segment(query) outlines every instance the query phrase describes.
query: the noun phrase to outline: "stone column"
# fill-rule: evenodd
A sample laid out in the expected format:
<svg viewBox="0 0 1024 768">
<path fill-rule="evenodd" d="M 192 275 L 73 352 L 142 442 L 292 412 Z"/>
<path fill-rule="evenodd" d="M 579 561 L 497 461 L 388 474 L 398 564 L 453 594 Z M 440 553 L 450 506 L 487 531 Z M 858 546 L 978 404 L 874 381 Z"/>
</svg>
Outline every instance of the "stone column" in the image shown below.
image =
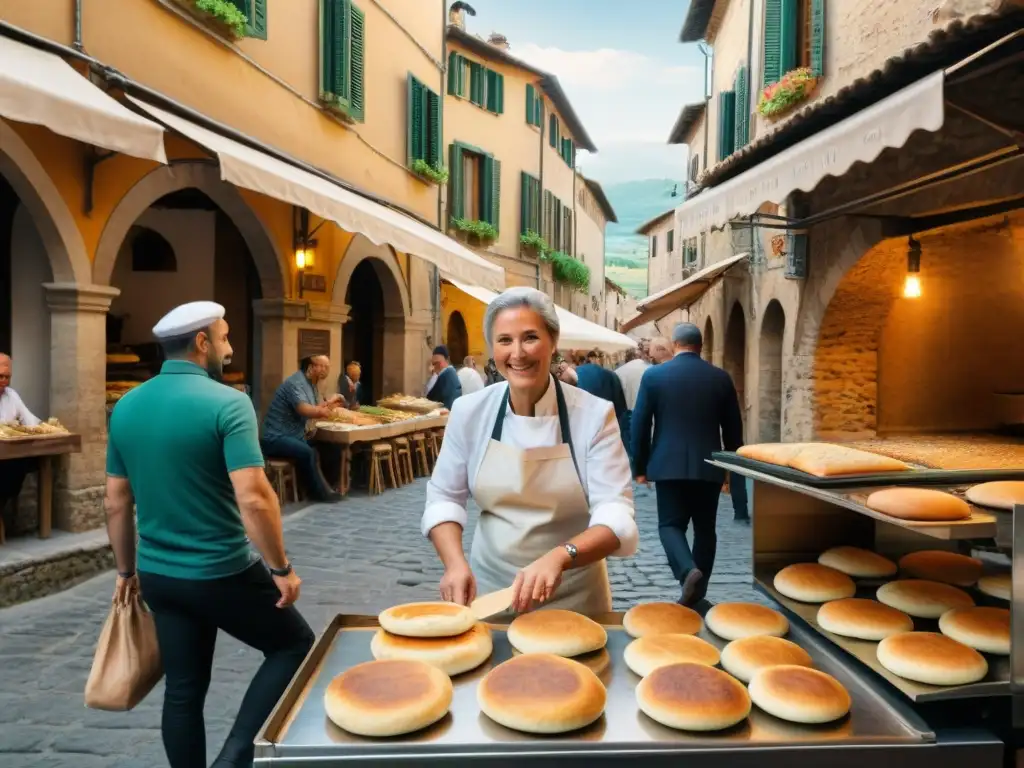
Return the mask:
<svg viewBox="0 0 1024 768">
<path fill-rule="evenodd" d="M 62 458 L 56 476 L 53 527 L 70 531 L 83 531 L 102 525 L 104 518 L 102 500 L 104 491 L 107 432 L 105 387 L 106 375 L 106 318 L 112 299 L 119 295 L 119 289 L 108 286 L 68 283 L 45 283 L 44 287 L 51 314 L 51 358 L 50 413 L 70 430 L 82 436 L 82 452 Z"/>
</svg>

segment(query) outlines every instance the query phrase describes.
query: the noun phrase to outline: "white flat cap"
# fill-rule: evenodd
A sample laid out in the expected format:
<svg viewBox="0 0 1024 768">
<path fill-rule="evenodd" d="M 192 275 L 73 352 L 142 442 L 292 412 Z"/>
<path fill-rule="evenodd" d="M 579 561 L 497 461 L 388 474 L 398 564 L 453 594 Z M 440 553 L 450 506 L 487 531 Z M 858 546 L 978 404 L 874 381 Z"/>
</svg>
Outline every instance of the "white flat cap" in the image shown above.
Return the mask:
<svg viewBox="0 0 1024 768">
<path fill-rule="evenodd" d="M 217 320 L 223 319 L 226 309 L 218 303 L 207 301 L 195 301 L 178 306 L 165 315 L 152 329 L 154 336 L 158 339 L 166 339 L 197 332 L 207 327 Z"/>
</svg>

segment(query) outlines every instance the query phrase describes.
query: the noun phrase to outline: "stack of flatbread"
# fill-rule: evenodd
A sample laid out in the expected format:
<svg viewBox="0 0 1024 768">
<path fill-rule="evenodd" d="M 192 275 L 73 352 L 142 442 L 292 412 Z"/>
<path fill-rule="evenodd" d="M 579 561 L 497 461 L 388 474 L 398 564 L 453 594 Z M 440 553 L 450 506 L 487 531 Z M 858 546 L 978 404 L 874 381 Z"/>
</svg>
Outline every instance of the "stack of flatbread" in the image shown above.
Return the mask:
<svg viewBox="0 0 1024 768">
<path fill-rule="evenodd" d="M 895 459 L 840 445 L 827 443 L 767 443 L 742 446 L 737 452 L 739 456 L 762 462 L 787 467 L 819 477 L 868 474 L 912 470 L 911 465 Z"/>
<path fill-rule="evenodd" d="M 402 604 L 386 610 L 377 617 L 381 627 L 371 640 L 371 651 L 376 659 L 420 661 L 433 665 L 449 676 L 454 676 L 477 668 L 489 658 L 493 649 L 491 632 L 486 624 L 477 621 L 469 608 L 454 603 L 442 602 Z"/>
</svg>

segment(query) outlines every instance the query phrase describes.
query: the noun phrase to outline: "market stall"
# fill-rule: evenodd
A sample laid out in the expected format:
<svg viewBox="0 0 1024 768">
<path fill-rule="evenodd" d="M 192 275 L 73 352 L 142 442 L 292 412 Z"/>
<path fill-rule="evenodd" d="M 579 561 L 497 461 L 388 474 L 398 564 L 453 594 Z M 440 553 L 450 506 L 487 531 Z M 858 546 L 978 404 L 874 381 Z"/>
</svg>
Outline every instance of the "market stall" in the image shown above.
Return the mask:
<svg viewBox="0 0 1024 768">
<path fill-rule="evenodd" d="M 493 647 L 481 666 L 451 677 L 452 699 L 444 716 L 416 732 L 386 738 L 361 736 L 339 725 L 335 698 L 340 681 L 384 658 L 380 637 L 397 631 L 381 617 L 337 615 L 321 636 L 257 739 L 257 766 L 459 764 L 563 766 L 575 760 L 604 766 L 642 760 L 645 766 L 799 766 L 861 767 L 868 761 L 881 765 L 1002 767 L 1012 733 L 1009 704 L 1014 656 L 978 651 L 939 633 L 935 618 L 912 617 L 873 600 L 881 585 L 910 567 L 903 555 L 920 550 L 984 549 L 986 560 L 976 566 L 998 581 L 1007 575 L 1014 538 L 1003 535 L 1012 513 L 965 502 L 969 486 L 1000 479 L 1024 480 L 1024 471 L 939 472 L 909 465 L 868 476 L 820 476 L 729 454 L 717 454 L 713 462 L 753 480 L 753 574 L 756 588 L 767 598 L 759 609 L 777 617 L 783 629 L 762 630 L 806 658 L 802 665 L 846 698 L 846 706 L 829 715 L 808 717 L 762 703 L 767 669 L 756 671 L 745 688 L 754 704 L 718 730 L 665 724 L 669 718 L 651 713 L 650 690 L 677 701 L 717 695 L 713 686 L 694 682 L 702 675 L 716 675 L 726 688 L 744 680 L 725 659 L 742 635 L 729 635 L 711 614 L 729 604 L 716 605 L 688 631 L 688 641 L 711 649 L 712 659 L 694 664 L 672 664 L 638 676 L 627 651 L 642 636 L 621 612 L 593 617 L 607 636 L 599 650 L 569 655 L 596 674 L 605 692 L 601 716 L 576 730 L 546 734 L 498 723 L 481 695 L 483 684 L 524 650 L 512 624 L 489 623 Z M 901 616 L 909 625 L 893 635 L 933 638 L 977 659 L 985 668 L 957 672 L 962 680 L 941 686 L 908 678 L 921 675 L 879 661 L 878 642 L 854 639 L 822 629 L 816 618 L 825 599 L 815 595 L 797 600 L 779 571 L 795 564 L 812 564 L 839 578 L 844 598 L 858 597 Z M 898 518 L 866 502 L 874 491 L 915 485 L 943 494 L 968 511 L 957 519 L 923 521 Z M 859 547 L 880 560 L 894 558 L 889 578 L 853 578 L 816 562 L 823 552 L 837 546 Z M 505 687 L 509 697 L 535 690 L 541 708 L 555 683 L 525 678 Z M 973 605 L 999 607 L 1008 604 L 979 587 L 977 574 L 960 588 Z M 797 695 L 812 698 L 821 693 L 804 681 Z M 647 681 L 685 675 L 660 687 Z M 766 665 L 782 675 L 795 668 Z"/>
<path fill-rule="evenodd" d="M 53 463 L 57 456 L 81 452 L 81 436 L 70 432 L 54 418 L 32 427 L 14 423 L 0 423 L 0 461 L 33 458 L 38 460 L 38 534 L 40 538 L 47 538 L 51 535 L 52 519 L 52 504 L 54 483 L 53 474 Z M 3 523 L 0 519 L 0 544 L 5 539 Z"/>
</svg>

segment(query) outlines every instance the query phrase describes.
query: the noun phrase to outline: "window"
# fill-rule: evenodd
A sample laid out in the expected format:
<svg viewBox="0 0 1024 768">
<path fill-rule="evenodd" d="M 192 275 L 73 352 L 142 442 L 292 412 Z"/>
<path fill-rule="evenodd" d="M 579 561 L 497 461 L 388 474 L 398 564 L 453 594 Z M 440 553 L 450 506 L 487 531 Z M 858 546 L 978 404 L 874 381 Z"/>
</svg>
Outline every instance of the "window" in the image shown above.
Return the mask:
<svg viewBox="0 0 1024 768">
<path fill-rule="evenodd" d="M 700 167 L 700 157 L 696 154 L 690 159 L 689 179 L 694 182 L 696 182 L 699 174 Z"/>
<path fill-rule="evenodd" d="M 267 40 L 267 0 L 230 0 L 228 1 L 246 16 L 245 36 L 263 40 Z"/>
<path fill-rule="evenodd" d="M 542 126 L 543 112 L 543 102 L 535 87 L 531 84 L 527 84 L 526 89 L 526 123 L 540 128 Z"/>
<path fill-rule="evenodd" d="M 821 76 L 824 72 L 825 0 L 765 0 L 763 47 L 763 87 L 778 81 L 786 73 L 799 67 L 809 67 L 816 76 Z"/>
<path fill-rule="evenodd" d="M 474 104 L 495 114 L 502 114 L 504 110 L 504 78 L 501 73 L 488 69 L 478 62 L 472 61 L 455 52 L 449 54 L 448 75 L 448 94 L 468 99 Z"/>
<path fill-rule="evenodd" d="M 735 137 L 735 91 L 721 91 L 718 97 L 718 160 L 723 160 L 734 152 Z"/>
<path fill-rule="evenodd" d="M 365 18 L 363 12 L 349 0 L 321 0 L 320 47 L 320 99 L 324 104 L 356 121 L 363 122 L 365 115 L 365 89 L 364 82 L 365 68 Z"/>
<path fill-rule="evenodd" d="M 491 155 L 471 146 L 457 142 L 450 145 L 449 201 L 450 217 L 476 221 L 487 221 L 500 231 L 500 189 L 501 163 Z"/>
<path fill-rule="evenodd" d="M 749 119 L 751 108 L 746 66 L 742 65 L 737 70 L 734 79 L 734 91 L 733 146 L 733 151 L 737 151 L 745 146 L 749 141 Z"/>
<path fill-rule="evenodd" d="M 572 234 L 572 209 L 563 205 L 560 199 L 548 191 L 543 191 L 543 209 L 542 234 L 553 250 L 560 251 L 567 254 L 571 254 L 573 241 Z"/>
<path fill-rule="evenodd" d="M 541 234 L 542 230 L 541 201 L 541 188 L 539 179 L 522 171 L 521 176 L 521 206 L 520 215 L 521 219 L 520 232 L 524 234 L 529 230 Z"/>
<path fill-rule="evenodd" d="M 666 245 L 666 253 L 671 254 L 674 250 L 674 230 L 670 230 L 667 232 Z"/>
<path fill-rule="evenodd" d="M 549 118 L 549 142 L 551 147 L 558 149 L 559 147 L 559 126 L 557 117 L 555 114 L 551 114 Z"/>
<path fill-rule="evenodd" d="M 575 154 L 575 148 L 573 140 L 569 138 L 562 138 L 560 141 L 560 155 L 562 158 L 570 168 L 574 168 Z"/>
<path fill-rule="evenodd" d="M 651 258 L 657 257 L 657 235 L 652 235 L 650 239 L 650 254 Z"/>
<path fill-rule="evenodd" d="M 408 78 L 407 145 L 407 163 L 410 167 L 414 161 L 420 159 L 435 167 L 440 165 L 441 122 L 440 117 L 440 99 L 438 95 L 410 74 Z"/>
</svg>

